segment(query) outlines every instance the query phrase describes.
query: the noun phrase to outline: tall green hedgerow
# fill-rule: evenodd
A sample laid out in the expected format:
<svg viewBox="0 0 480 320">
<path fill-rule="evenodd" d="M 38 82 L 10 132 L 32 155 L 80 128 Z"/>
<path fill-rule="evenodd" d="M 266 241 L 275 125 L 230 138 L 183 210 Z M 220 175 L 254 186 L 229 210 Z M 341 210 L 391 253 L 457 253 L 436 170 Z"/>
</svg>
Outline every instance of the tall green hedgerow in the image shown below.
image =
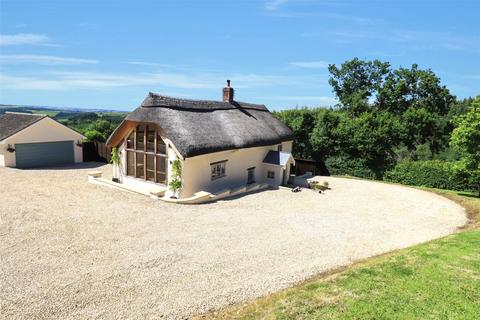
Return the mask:
<svg viewBox="0 0 480 320">
<path fill-rule="evenodd" d="M 428 161 L 404 161 L 400 162 L 392 169 L 386 172 L 384 176 L 384 181 L 394 182 L 409 185 L 420 186 L 461 191 L 476 191 L 476 179 L 479 177 L 474 177 L 471 172 L 464 167 L 461 162 L 450 162 L 435 160 Z"/>
</svg>

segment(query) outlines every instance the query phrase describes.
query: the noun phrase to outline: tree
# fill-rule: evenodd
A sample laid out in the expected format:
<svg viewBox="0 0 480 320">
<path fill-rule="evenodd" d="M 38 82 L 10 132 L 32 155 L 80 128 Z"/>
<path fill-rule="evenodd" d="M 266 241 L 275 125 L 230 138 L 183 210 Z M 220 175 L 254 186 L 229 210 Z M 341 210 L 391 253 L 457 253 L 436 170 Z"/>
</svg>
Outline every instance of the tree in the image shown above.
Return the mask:
<svg viewBox="0 0 480 320">
<path fill-rule="evenodd" d="M 280 112 L 274 112 L 274 115 L 292 130 L 294 134 L 293 154 L 297 157 L 301 158 L 310 159 L 312 158 L 312 148 L 310 142 L 310 136 L 315 124 L 315 112 L 322 112 L 306 108 L 287 110 Z"/>
<path fill-rule="evenodd" d="M 340 142 L 338 128 L 341 122 L 346 121 L 348 117 L 345 113 L 332 110 L 325 110 L 327 111 L 317 113 L 315 120 L 313 129 L 310 136 L 310 143 L 313 157 L 317 160 L 325 161 L 327 157 L 335 155 L 339 150 L 338 146 Z"/>
<path fill-rule="evenodd" d="M 465 115 L 461 116 L 456 119 L 457 126 L 453 131 L 451 137 L 451 144 L 461 155 L 461 161 L 464 165 L 466 169 L 470 171 L 474 177 L 478 186 L 479 198 L 480 196 L 480 120 L 480 96 L 478 96 L 472 104 L 469 110 Z"/>
<path fill-rule="evenodd" d="M 450 108 L 455 101 L 455 97 L 451 95 L 448 89 L 440 84 L 440 79 L 431 69 L 423 70 L 419 69 L 418 65 L 414 64 L 409 68 L 400 68 L 389 72 L 381 86 L 376 104 L 380 109 L 389 111 L 393 113 L 400 114 L 404 113 L 409 108 L 423 108 L 430 113 L 444 116 L 449 112 Z"/>
<path fill-rule="evenodd" d="M 114 130 L 115 128 L 112 123 L 106 120 L 102 119 L 99 119 L 89 125 L 85 131 L 85 135 L 89 141 L 94 141 L 105 142 Z"/>
<path fill-rule="evenodd" d="M 428 145 L 433 153 L 437 153 L 448 145 L 448 136 L 451 129 L 449 125 L 447 116 L 451 108 L 455 103 L 455 98 L 446 87 L 440 84 L 440 79 L 430 70 L 422 70 L 415 64 L 408 68 L 391 69 L 389 63 L 376 60 L 372 61 L 363 61 L 356 58 L 344 63 L 339 67 L 332 65 L 328 66 L 331 76 L 329 81 L 341 104 L 340 108 L 350 113 L 353 117 L 357 117 L 366 112 L 387 111 L 392 118 L 397 117 L 401 125 L 397 128 L 401 130 L 397 135 L 398 140 L 393 142 L 395 146 L 405 145 L 409 150 L 415 150 L 418 144 Z"/>
<path fill-rule="evenodd" d="M 344 63 L 338 68 L 335 64 L 331 64 L 328 69 L 331 75 L 329 82 L 340 102 L 342 108 L 347 110 L 356 115 L 369 110 L 371 107 L 370 100 L 375 99 L 382 87 L 386 77 L 390 74 L 390 64 L 387 62 L 382 62 L 378 60 L 370 61 L 365 61 L 355 58 Z"/>
<path fill-rule="evenodd" d="M 94 141 L 105 142 L 106 140 L 105 135 L 100 132 L 96 130 L 87 129 L 84 134 L 87 140 L 90 141 Z"/>
</svg>

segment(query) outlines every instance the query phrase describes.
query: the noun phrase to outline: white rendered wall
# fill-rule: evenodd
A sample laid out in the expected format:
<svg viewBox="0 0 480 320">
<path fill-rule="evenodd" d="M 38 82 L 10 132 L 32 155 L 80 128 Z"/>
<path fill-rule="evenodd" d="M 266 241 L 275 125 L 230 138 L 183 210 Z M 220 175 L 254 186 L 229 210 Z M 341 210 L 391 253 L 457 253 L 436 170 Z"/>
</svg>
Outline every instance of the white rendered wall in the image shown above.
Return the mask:
<svg viewBox="0 0 480 320">
<path fill-rule="evenodd" d="M 67 127 L 48 117 L 46 117 L 17 133 L 5 139 L 0 146 L 0 166 L 15 167 L 16 163 L 15 152 L 11 153 L 6 150 L 9 144 L 13 146 L 20 143 L 35 143 L 44 142 L 67 141 L 73 141 L 74 155 L 74 160 L 76 163 L 83 162 L 83 156 L 82 147 L 77 146 L 76 143 L 84 138 L 82 135 Z"/>
<path fill-rule="evenodd" d="M 183 162 L 183 187 L 181 197 L 191 197 L 195 192 L 202 191 L 217 193 L 229 189 L 234 189 L 240 187 L 245 186 L 247 182 L 247 169 L 255 166 L 255 183 L 267 183 L 273 186 L 280 186 L 283 175 L 282 168 L 278 166 L 266 165 L 262 162 L 269 150 L 277 151 L 278 145 L 272 145 L 270 146 L 248 148 L 219 152 L 188 158 Z M 211 163 L 217 162 L 227 160 L 226 165 L 226 176 L 215 180 L 211 180 Z M 282 142 L 282 148 L 283 152 L 291 152 L 292 141 Z M 275 179 L 267 179 L 267 170 L 275 171 Z"/>
<path fill-rule="evenodd" d="M 180 197 L 185 198 L 192 196 L 197 192 L 204 191 L 215 193 L 230 189 L 245 186 L 247 182 L 247 168 L 256 167 L 255 172 L 255 183 L 267 183 L 275 187 L 282 183 L 283 169 L 279 166 L 267 165 L 262 162 L 269 150 L 277 151 L 278 145 L 232 150 L 213 153 L 194 157 L 183 160 L 177 154 L 171 142 L 167 138 L 161 137 L 167 145 L 168 163 L 168 181 L 170 181 L 172 176 L 172 162 L 177 158 L 182 161 L 182 187 Z M 120 178 L 121 182 L 128 186 L 147 192 L 159 184 L 148 182 L 144 180 L 126 176 L 126 162 L 125 141 L 119 148 L 121 161 Z M 226 174 L 224 177 L 211 181 L 211 163 L 226 160 Z M 282 142 L 282 148 L 283 152 L 291 152 L 292 145 L 292 141 Z M 275 179 L 267 179 L 267 171 L 275 171 Z M 171 191 L 167 191 L 166 196 L 172 196 Z"/>
</svg>

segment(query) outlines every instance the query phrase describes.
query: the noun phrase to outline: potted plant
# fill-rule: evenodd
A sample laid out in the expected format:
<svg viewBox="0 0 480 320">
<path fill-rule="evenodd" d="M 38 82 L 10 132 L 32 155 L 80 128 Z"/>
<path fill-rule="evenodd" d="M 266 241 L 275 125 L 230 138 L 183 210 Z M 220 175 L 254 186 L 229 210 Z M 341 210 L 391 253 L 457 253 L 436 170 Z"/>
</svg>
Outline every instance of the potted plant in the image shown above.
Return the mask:
<svg viewBox="0 0 480 320">
<path fill-rule="evenodd" d="M 182 172 L 182 167 L 181 162 L 178 158 L 172 162 L 172 177 L 169 183 L 170 190 L 174 193 L 173 194 L 170 198 L 176 199 L 177 197 L 177 193 L 182 187 L 182 182 L 181 178 Z"/>
<path fill-rule="evenodd" d="M 118 183 L 119 181 L 119 172 L 121 161 L 119 151 L 117 147 L 113 147 L 111 153 L 111 161 L 110 161 L 113 165 L 113 174 L 112 181 Z"/>
<path fill-rule="evenodd" d="M 11 153 L 15 152 L 15 148 L 13 147 L 9 144 L 8 145 L 8 146 L 6 150 Z"/>
</svg>

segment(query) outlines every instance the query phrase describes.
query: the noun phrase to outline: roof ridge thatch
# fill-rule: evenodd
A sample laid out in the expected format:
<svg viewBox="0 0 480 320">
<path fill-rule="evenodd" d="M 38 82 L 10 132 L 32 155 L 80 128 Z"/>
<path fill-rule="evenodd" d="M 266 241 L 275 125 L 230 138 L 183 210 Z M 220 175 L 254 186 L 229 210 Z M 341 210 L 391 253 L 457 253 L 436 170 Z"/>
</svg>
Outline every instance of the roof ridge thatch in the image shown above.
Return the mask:
<svg viewBox="0 0 480 320">
<path fill-rule="evenodd" d="M 273 145 L 286 141 L 293 140 L 293 133 L 288 127 L 272 115 L 264 105 L 257 105 L 234 101 L 230 102 L 174 98 L 156 94 L 150 92 L 141 105 L 128 115 L 124 121 L 108 139 L 107 144 L 114 145 L 122 141 L 123 129 L 129 123 L 153 123 L 162 129 L 167 138 L 171 140 L 180 154 L 185 158 L 227 150 Z"/>
<path fill-rule="evenodd" d="M 173 97 L 152 92 L 149 93 L 140 106 L 145 107 L 170 107 L 174 108 L 197 109 L 208 110 L 233 109 L 237 108 L 261 110 L 268 111 L 265 105 L 261 104 L 256 104 L 237 101 L 229 102 L 211 100 L 191 99 L 185 98 Z"/>
</svg>

